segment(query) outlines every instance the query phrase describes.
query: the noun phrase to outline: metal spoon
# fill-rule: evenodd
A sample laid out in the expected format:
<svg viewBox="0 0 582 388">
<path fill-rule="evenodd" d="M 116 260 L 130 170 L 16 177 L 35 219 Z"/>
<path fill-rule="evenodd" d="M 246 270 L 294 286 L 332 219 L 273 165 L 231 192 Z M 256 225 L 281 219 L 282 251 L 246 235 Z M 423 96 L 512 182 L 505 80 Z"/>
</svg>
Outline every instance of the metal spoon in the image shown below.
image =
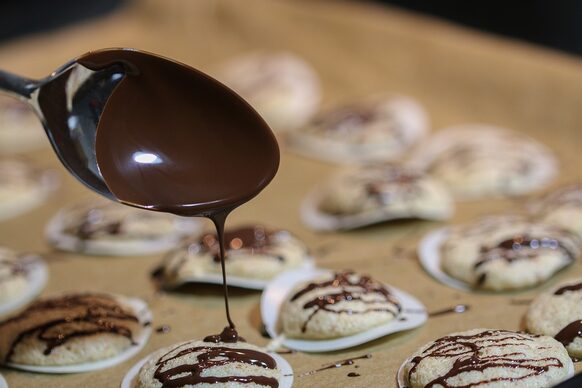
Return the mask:
<svg viewBox="0 0 582 388">
<path fill-rule="evenodd" d="M 93 71 L 72 60 L 42 80 L 33 80 L 0 70 L 0 90 L 16 97 L 30 104 L 40 119 L 53 148 L 63 165 L 81 182 L 91 189 L 104 196 L 116 200 L 106 185 L 97 165 L 95 153 L 95 144 L 97 125 L 105 104 L 115 87 L 124 76 L 125 71 L 122 65 L 113 65 L 101 71 Z"/>
</svg>

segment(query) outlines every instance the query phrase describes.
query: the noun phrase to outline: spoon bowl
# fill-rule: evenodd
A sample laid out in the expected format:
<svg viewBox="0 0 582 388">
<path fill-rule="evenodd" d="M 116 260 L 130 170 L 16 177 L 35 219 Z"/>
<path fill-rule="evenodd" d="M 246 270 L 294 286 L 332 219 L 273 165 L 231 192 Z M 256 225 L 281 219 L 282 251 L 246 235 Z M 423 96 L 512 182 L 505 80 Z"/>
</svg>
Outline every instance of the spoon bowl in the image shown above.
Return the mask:
<svg viewBox="0 0 582 388">
<path fill-rule="evenodd" d="M 193 215 L 204 215 L 214 208 L 233 208 L 249 200 L 260 192 L 273 178 L 278 168 L 279 152 L 275 137 L 268 126 L 255 110 L 232 90 L 202 72 L 170 59 L 133 49 L 105 49 L 87 53 L 67 63 L 44 79 L 32 80 L 0 70 L 0 89 L 29 103 L 40 118 L 53 148 L 62 163 L 72 175 L 92 190 L 110 199 L 133 206 L 162 211 Z"/>
<path fill-rule="evenodd" d="M 99 71 L 93 71 L 72 60 L 58 69 L 46 78 L 39 80 L 32 80 L 0 70 L 0 90 L 16 97 L 30 104 L 41 121 L 51 144 L 59 159 L 69 172 L 90 189 L 110 199 L 115 199 L 103 180 L 96 162 L 95 147 L 97 125 L 105 104 L 115 87 L 123 77 L 125 71 L 121 65 L 115 65 Z"/>
</svg>

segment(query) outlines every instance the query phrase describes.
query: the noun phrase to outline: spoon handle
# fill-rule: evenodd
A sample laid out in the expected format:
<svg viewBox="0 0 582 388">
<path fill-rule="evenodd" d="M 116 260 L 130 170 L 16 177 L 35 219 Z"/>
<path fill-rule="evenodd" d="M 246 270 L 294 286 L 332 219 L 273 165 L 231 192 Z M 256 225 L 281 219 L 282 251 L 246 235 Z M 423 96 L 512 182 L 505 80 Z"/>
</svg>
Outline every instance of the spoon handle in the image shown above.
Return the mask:
<svg viewBox="0 0 582 388">
<path fill-rule="evenodd" d="M 27 100 L 31 98 L 31 94 L 37 89 L 39 85 L 38 81 L 26 78 L 1 70 L 0 71 L 0 91 L 2 91 L 17 97 Z"/>
</svg>

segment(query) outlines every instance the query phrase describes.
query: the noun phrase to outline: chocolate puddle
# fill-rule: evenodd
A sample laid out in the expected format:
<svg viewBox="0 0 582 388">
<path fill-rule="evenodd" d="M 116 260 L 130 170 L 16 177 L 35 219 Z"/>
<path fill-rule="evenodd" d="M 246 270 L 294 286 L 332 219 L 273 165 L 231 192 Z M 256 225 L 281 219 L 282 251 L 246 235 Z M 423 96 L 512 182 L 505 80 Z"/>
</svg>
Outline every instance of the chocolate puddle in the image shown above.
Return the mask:
<svg viewBox="0 0 582 388">
<path fill-rule="evenodd" d="M 99 120 L 96 136 L 96 159 L 101 174 L 109 190 L 121 203 L 149 210 L 167 212 L 182 216 L 203 216 L 213 221 L 217 232 L 223 280 L 226 315 L 228 326 L 220 335 L 206 337 L 209 342 L 223 341 L 236 342 L 239 338 L 229 310 L 225 265 L 224 227 L 227 216 L 234 209 L 256 196 L 275 176 L 279 163 L 279 150 L 275 137 L 263 119 L 237 94 L 203 73 L 177 62 L 135 50 L 111 49 L 88 53 L 77 59 L 78 63 L 92 70 L 99 70 L 121 65 L 125 70 L 123 79 L 118 83 L 107 101 Z M 244 352 L 235 354 L 229 349 L 209 348 L 203 357 L 232 357 L 241 362 L 251 362 Z M 161 372 L 161 365 L 155 377 L 166 386 L 176 386 L 183 378 L 167 381 L 168 372 Z M 229 376 L 224 378 L 212 377 L 207 382 L 243 381 L 246 377 Z M 201 379 L 199 372 L 188 369 L 191 374 L 188 381 Z M 207 361 L 201 360 L 199 367 L 203 368 Z"/>
</svg>

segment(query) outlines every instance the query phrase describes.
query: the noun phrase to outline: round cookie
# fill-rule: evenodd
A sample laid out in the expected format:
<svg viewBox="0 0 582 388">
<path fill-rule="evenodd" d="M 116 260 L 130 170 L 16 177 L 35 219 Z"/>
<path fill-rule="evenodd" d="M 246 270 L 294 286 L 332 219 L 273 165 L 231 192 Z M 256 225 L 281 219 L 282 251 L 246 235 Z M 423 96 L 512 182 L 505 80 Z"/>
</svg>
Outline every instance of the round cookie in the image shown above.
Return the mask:
<svg viewBox="0 0 582 388">
<path fill-rule="evenodd" d="M 69 294 L 42 300 L 34 303 L 21 313 L 0 323 L 0 361 L 37 366 L 56 365 L 72 365 L 106 359 L 117 355 L 134 345 L 134 338 L 143 328 L 137 317 L 137 313 L 130 306 L 126 306 L 120 298 L 104 294 Z"/>
<path fill-rule="evenodd" d="M 166 251 L 179 245 L 185 236 L 196 235 L 200 229 L 200 224 L 197 220 L 180 218 L 173 215 L 142 210 L 123 205 L 110 201 L 99 200 L 75 205 L 65 208 L 54 216 L 47 226 L 46 235 L 49 242 L 56 247 L 62 250 L 100 255 L 115 255 L 120 256 L 127 255 L 150 254 Z"/>
<path fill-rule="evenodd" d="M 541 197 L 530 205 L 530 210 L 539 218 L 545 221 L 558 225 L 582 238 L 582 184 L 577 184 L 559 188 Z"/>
<path fill-rule="evenodd" d="M 557 175 L 557 161 L 552 152 L 540 143 L 526 135 L 509 130 L 486 125 L 473 124 L 454 127 L 439 131 L 416 148 L 410 159 L 413 164 L 428 172 L 448 185 L 457 198 L 464 199 L 474 199 L 525 194 L 542 187 Z"/>
<path fill-rule="evenodd" d="M 529 332 L 536 334 L 551 336 L 563 344 L 571 356 L 577 358 L 582 357 L 582 303 L 582 278 L 578 278 L 561 284 L 553 289 L 549 292 L 541 294 L 535 298 L 530 306 L 526 315 L 526 327 Z"/>
<path fill-rule="evenodd" d="M 283 271 L 300 267 L 308 257 L 308 251 L 305 245 L 288 231 L 268 228 L 261 225 L 247 225 L 226 230 L 224 237 L 227 250 L 226 255 L 228 274 L 232 276 L 251 279 L 271 279 Z M 186 282 L 190 279 L 209 274 L 221 274 L 218 239 L 215 233 L 208 233 L 169 253 L 164 259 L 156 274 L 164 287 L 170 288 L 175 287 Z"/>
<path fill-rule="evenodd" d="M 227 387 L 270 387 L 277 386 L 282 376 L 280 369 L 275 360 L 259 347 L 243 342 L 228 343 L 222 342 L 187 341 L 161 349 L 152 354 L 139 371 L 136 388 L 159 388 L 166 386 Z"/>
<path fill-rule="evenodd" d="M 17 254 L 9 249 L 0 246 L 0 305 L 10 301 L 18 297 L 24 293 L 28 287 L 27 268 L 25 264 Z"/>
<path fill-rule="evenodd" d="M 40 121 L 28 104 L 10 97 L 4 96 L 0 96 L 0 152 L 8 154 L 30 151 L 40 148 L 49 144 Z"/>
<path fill-rule="evenodd" d="M 552 224 L 530 221 L 523 217 L 510 215 L 483 217 L 469 223 L 452 228 L 441 248 L 442 269 L 451 276 L 467 283 L 476 288 L 497 291 L 520 289 L 537 285 L 545 281 L 557 272 L 577 259 L 580 253 L 577 238 L 570 233 Z"/>
<path fill-rule="evenodd" d="M 0 159 L 0 220 L 6 219 L 17 216 L 38 206 L 44 201 L 50 192 L 54 189 L 56 184 L 55 177 L 51 172 L 39 170 L 20 159 Z"/>
<path fill-rule="evenodd" d="M 292 150 L 305 156 L 336 163 L 348 163 L 378 161 L 388 161 L 397 159 L 422 137 L 427 132 L 428 124 L 427 115 L 421 106 L 414 100 L 406 97 L 391 95 L 385 95 L 350 105 L 340 106 L 318 114 L 309 124 L 298 130 L 288 134 L 288 142 Z"/>
<path fill-rule="evenodd" d="M 570 376 L 573 371 L 573 364 L 563 346 L 552 338 L 504 330 L 475 329 L 447 335 L 425 345 L 409 358 L 403 367 L 409 388 L 440 387 L 470 387 L 481 386 L 489 388 L 505 388 L 512 387 L 543 388 L 555 385 Z"/>
<path fill-rule="evenodd" d="M 238 93 L 252 105 L 275 131 L 283 131 L 297 128 L 303 125 L 311 118 L 318 108 L 321 96 L 319 78 L 313 69 L 304 60 L 289 52 L 254 52 L 235 59 L 224 66 L 218 74 L 217 78 Z"/>
<path fill-rule="evenodd" d="M 400 165 L 388 163 L 376 163 L 346 170 L 333 177 L 320 188 L 312 193 L 305 201 L 304 222 L 315 229 L 348 229 L 393 219 L 417 218 L 422 219 L 446 219 L 452 215 L 454 204 L 447 190 L 439 183 L 420 171 Z M 321 221 L 314 218 L 318 215 Z"/>
<path fill-rule="evenodd" d="M 281 319 L 284 335 L 289 338 L 324 339 L 342 337 L 358 333 L 389 322 L 399 315 L 401 308 L 400 302 L 391 293 L 388 287 L 366 275 L 361 275 L 351 271 L 345 271 L 330 274 L 299 285 L 290 293 L 281 310 Z"/>
</svg>

